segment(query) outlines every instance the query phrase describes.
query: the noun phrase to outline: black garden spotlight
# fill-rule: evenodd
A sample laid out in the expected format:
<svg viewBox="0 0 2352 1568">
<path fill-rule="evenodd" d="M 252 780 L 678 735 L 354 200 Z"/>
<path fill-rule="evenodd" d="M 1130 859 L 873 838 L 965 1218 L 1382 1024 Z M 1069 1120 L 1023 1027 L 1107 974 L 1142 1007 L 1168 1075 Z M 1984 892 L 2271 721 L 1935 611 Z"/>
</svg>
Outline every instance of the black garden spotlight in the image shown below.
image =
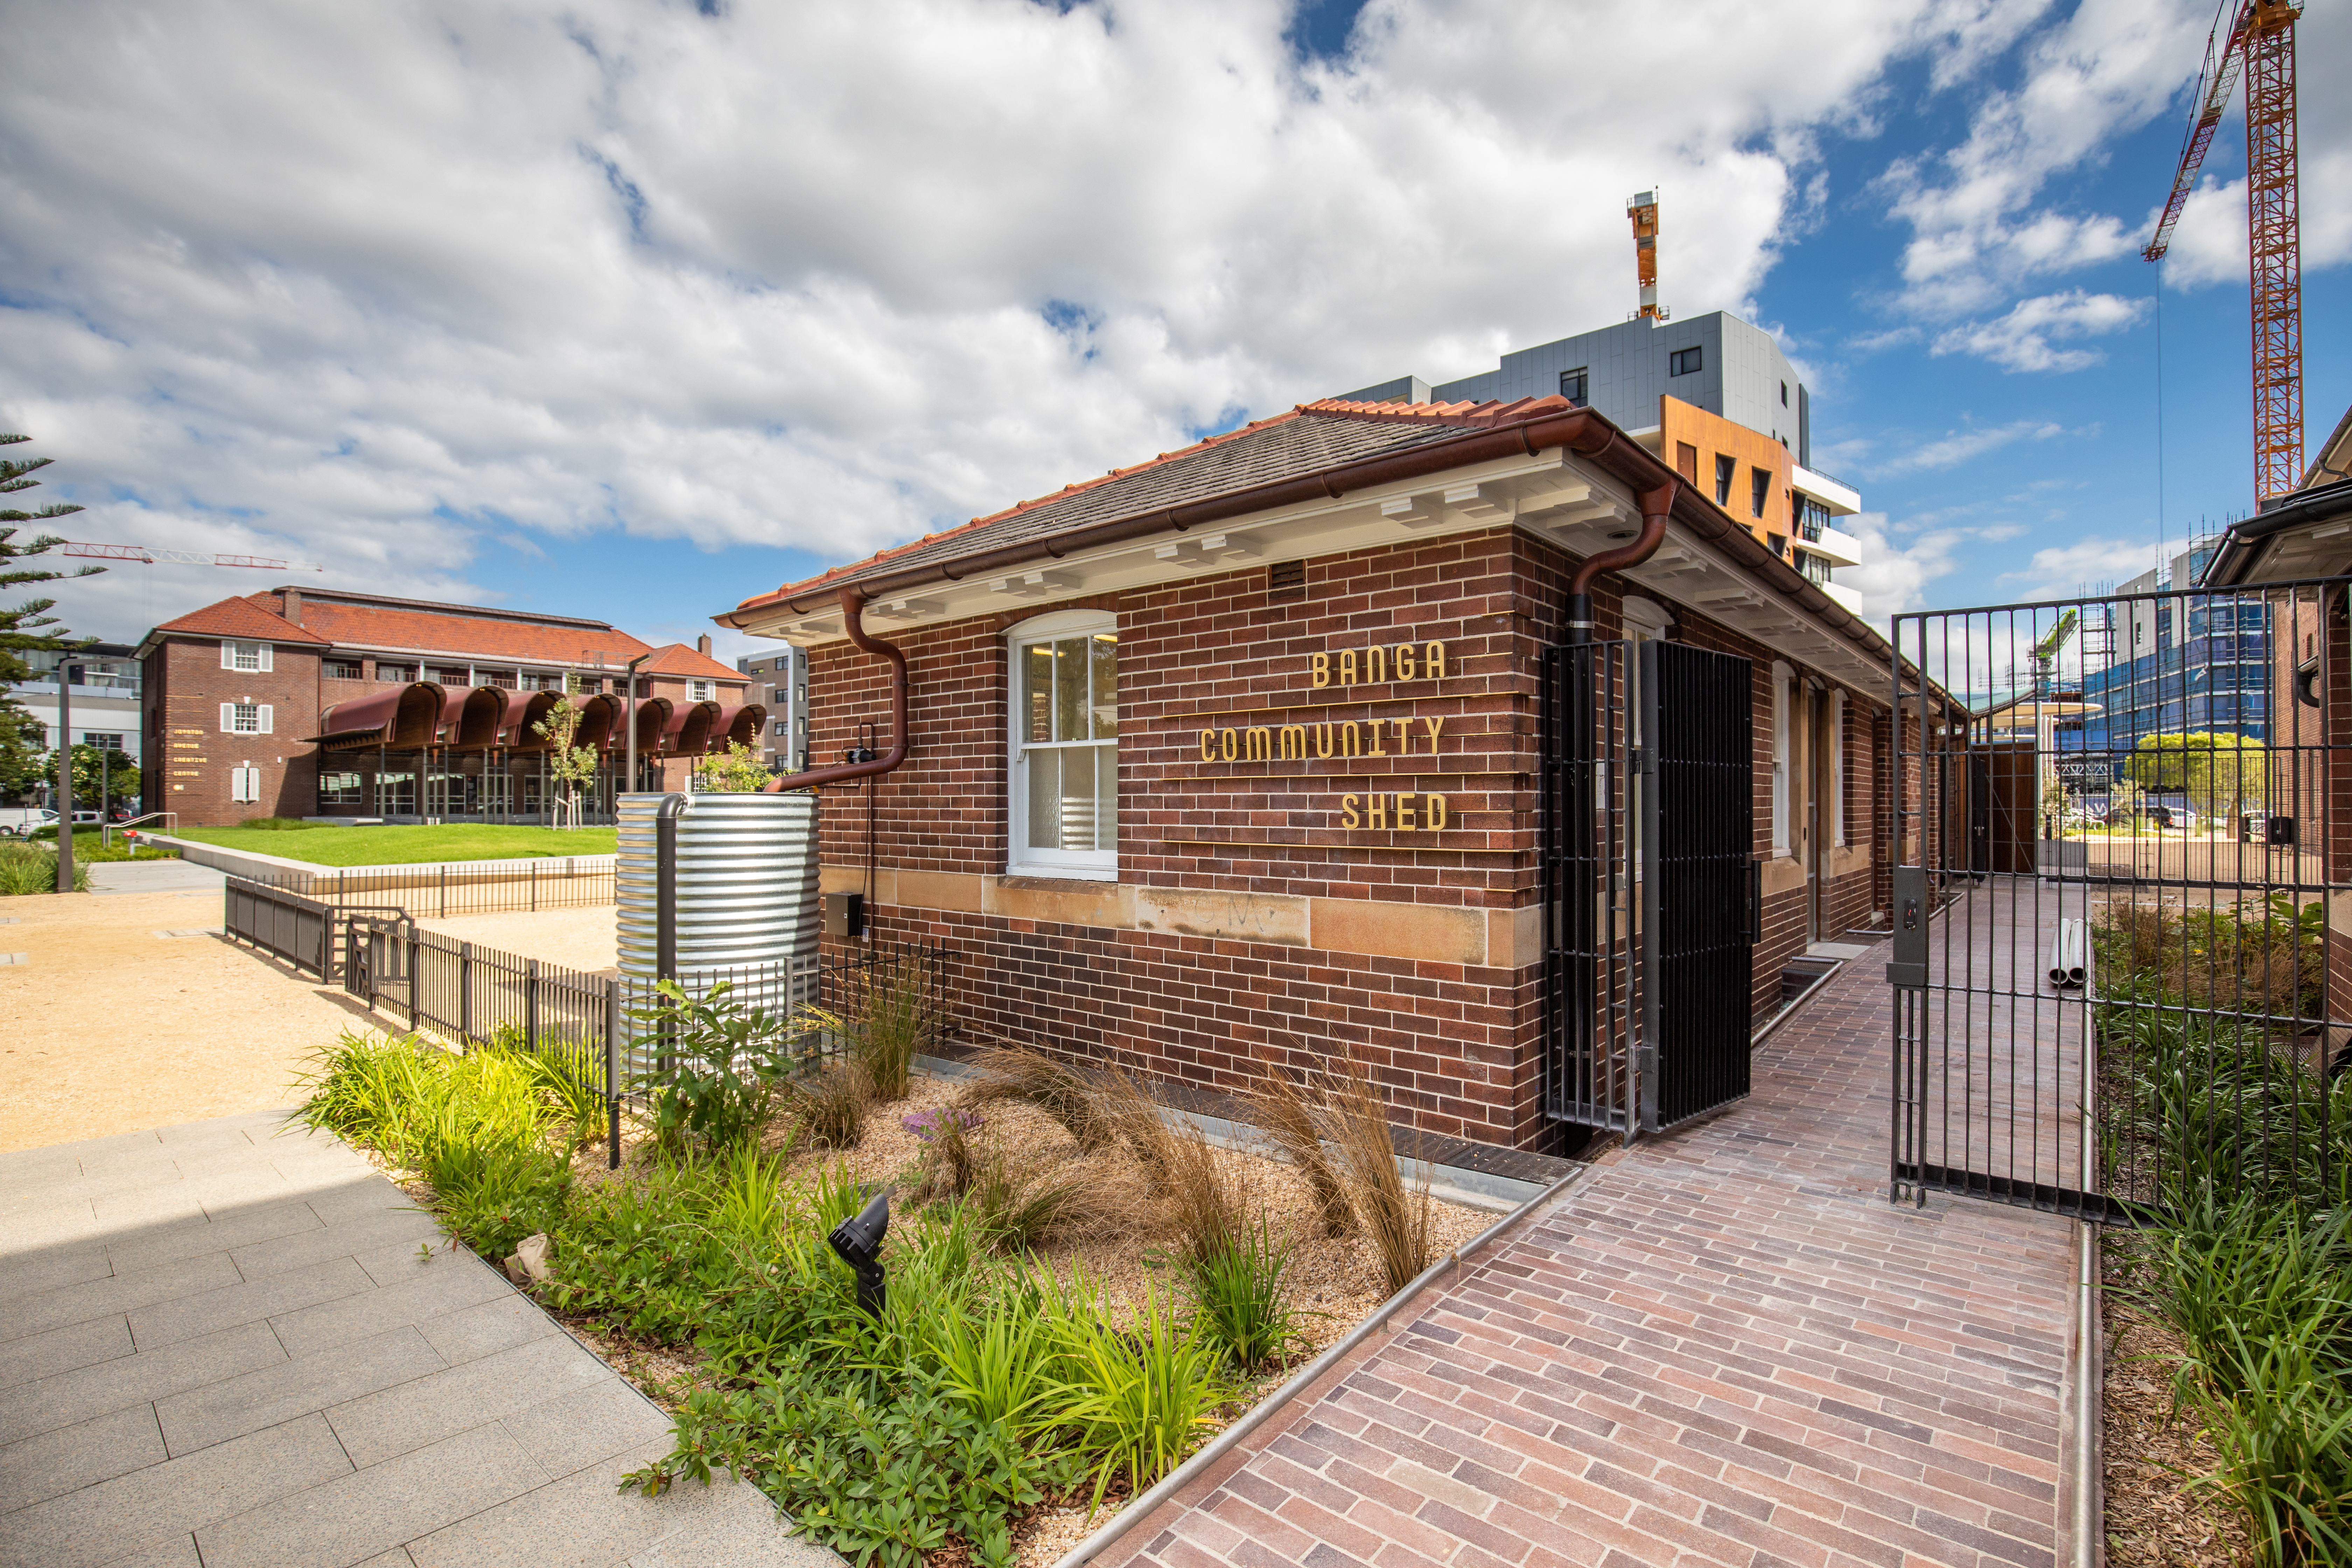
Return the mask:
<svg viewBox="0 0 2352 1568">
<path fill-rule="evenodd" d="M 843 1220 L 831 1231 L 827 1241 L 838 1257 L 854 1269 L 856 1280 L 856 1299 L 859 1309 L 878 1321 L 885 1309 L 887 1276 L 879 1257 L 889 1220 L 889 1195 L 887 1190 L 876 1194 L 857 1214 Z"/>
</svg>

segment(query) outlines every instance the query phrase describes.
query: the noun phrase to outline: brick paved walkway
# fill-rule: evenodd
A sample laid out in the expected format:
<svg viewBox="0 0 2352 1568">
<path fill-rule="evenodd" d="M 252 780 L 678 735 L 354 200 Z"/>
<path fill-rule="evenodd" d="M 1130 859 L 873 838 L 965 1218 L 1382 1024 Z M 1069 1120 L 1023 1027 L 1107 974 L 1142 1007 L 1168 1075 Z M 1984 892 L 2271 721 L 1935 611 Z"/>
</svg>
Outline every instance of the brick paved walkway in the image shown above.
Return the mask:
<svg viewBox="0 0 2352 1568">
<path fill-rule="evenodd" d="M 1889 996 L 1877 950 L 1847 968 L 1757 1053 L 1755 1096 L 1741 1109 L 1677 1136 L 1645 1142 L 1597 1169 L 1468 1276 L 1332 1375 L 1101 1559 L 1147 1568 L 1560 1567 L 1567 1564 L 1918 1568 L 2052 1564 L 2058 1548 L 2062 1418 L 2077 1236 L 2068 1222 L 1987 1204 L 1934 1198 L 1926 1212 L 1887 1204 Z"/>
<path fill-rule="evenodd" d="M 790 1536 L 766 1499 L 749 1486 L 681 1487 L 656 1500 L 616 1492 L 617 1477 L 669 1449 L 668 1419 L 485 1263 L 442 1247 L 436 1225 L 353 1152 L 328 1136 L 274 1136 L 281 1113 L 264 1112 L 0 1155 L 0 1565 L 193 1567 L 413 1568 L 503 1563 L 647 1568 L 841 1568 L 831 1552 Z"/>
</svg>

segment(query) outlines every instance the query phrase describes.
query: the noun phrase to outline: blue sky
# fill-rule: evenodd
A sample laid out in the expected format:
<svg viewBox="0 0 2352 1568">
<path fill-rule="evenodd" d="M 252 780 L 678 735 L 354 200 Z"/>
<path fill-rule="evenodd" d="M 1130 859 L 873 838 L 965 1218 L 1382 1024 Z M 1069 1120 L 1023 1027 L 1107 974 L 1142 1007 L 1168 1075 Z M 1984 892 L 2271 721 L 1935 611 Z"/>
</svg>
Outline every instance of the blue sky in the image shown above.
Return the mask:
<svg viewBox="0 0 2352 1568">
<path fill-rule="evenodd" d="M 1771 6 L 1708 0 L 1638 16 L 1623 6 L 1257 0 L 886 0 L 856 8 L 413 2 L 357 14 L 202 0 L 166 9 L 96 2 L 22 6 L 19 51 L 45 69 L 0 102 L 0 426 L 34 434 L 82 537 L 323 562 L 320 583 L 603 616 L 647 637 L 691 637 L 738 597 L 1308 397 L 1409 369 L 1438 380 L 1490 365 L 1497 353 L 1621 318 L 1633 302 L 1625 195 L 1663 190 L 1662 294 L 1678 314 L 1732 309 L 1779 332 L 1813 386 L 1816 462 L 1862 489 L 1872 563 L 1846 574 L 1874 610 L 2006 601 L 2137 572 L 2158 545 L 2246 510 L 2252 497 L 2241 122 L 2232 111 L 2166 271 L 2160 466 L 2156 271 L 2136 254 L 2170 179 L 2210 0 L 1820 0 Z M 2315 442 L 2352 402 L 2352 110 L 2315 87 L 2352 68 L 2352 15 L 2315 3 L 2302 26 L 2306 411 Z M 62 592 L 75 627 L 116 637 L 277 574 L 127 567 Z"/>
</svg>

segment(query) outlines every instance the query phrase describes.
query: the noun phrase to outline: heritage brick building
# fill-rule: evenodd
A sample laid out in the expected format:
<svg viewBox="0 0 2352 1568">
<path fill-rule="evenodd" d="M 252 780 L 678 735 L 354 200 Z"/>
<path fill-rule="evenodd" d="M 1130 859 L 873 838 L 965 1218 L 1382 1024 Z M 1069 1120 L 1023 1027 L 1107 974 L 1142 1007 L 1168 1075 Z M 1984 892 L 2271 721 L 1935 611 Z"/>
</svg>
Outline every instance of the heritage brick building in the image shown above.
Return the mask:
<svg viewBox="0 0 2352 1568">
<path fill-rule="evenodd" d="M 1549 1147 L 1561 1040 L 1578 1032 L 1567 910 L 1582 900 L 1611 910 L 1601 944 L 1623 959 L 1642 939 L 1641 879 L 1675 874 L 1660 846 L 1629 847 L 1644 800 L 1619 762 L 1570 761 L 1538 700 L 1579 561 L 1635 540 L 1675 467 L 1593 412 L 1552 396 L 1497 405 L 1316 404 L 745 603 L 719 620 L 810 649 L 812 750 L 820 760 L 861 742 L 860 724 L 889 725 L 888 667 L 846 642 L 841 590 L 861 592 L 865 629 L 903 648 L 910 668 L 910 759 L 893 774 L 824 793 L 824 887 L 870 892 L 873 935 L 941 937 L 954 952 L 959 1017 L 968 1026 L 1216 1090 L 1245 1086 L 1273 1059 L 1301 1065 L 1353 1054 L 1418 1127 L 1495 1144 Z M 1790 962 L 1871 920 L 1883 903 L 1886 643 L 1695 485 L 1676 485 L 1654 552 L 1592 586 L 1612 746 L 1648 743 L 1623 726 L 1645 639 L 1738 657 L 1747 701 L 1731 720 L 1753 794 L 1732 812 L 1749 848 L 1695 908 L 1717 939 L 1740 942 L 1745 994 L 1709 1002 L 1732 1018 L 1743 1070 L 1748 1029 L 1775 1011 Z M 1579 768 L 1620 811 L 1591 842 L 1623 875 L 1563 882 L 1562 777 Z M 1548 845 L 1557 903 L 1545 909 Z"/>
<path fill-rule="evenodd" d="M 604 759 L 591 810 L 604 816 L 623 766 L 626 665 L 638 658 L 639 731 L 646 787 L 683 788 L 698 757 L 736 737 L 756 742 L 765 710 L 745 701 L 747 678 L 699 649 L 675 643 L 656 648 L 601 621 L 289 586 L 211 605 L 156 626 L 142 642 L 144 805 L 178 813 L 185 826 L 224 825 L 259 816 L 541 821 L 553 803 L 536 726 L 559 701 L 583 708 L 578 743 L 596 746 Z"/>
</svg>

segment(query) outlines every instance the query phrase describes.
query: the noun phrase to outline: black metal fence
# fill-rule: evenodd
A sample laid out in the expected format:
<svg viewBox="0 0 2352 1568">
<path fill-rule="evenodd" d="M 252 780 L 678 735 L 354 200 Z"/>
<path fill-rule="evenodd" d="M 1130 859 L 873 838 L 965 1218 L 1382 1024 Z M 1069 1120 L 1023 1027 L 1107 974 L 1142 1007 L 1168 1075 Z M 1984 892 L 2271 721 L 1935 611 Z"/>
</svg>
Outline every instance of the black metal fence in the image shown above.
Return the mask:
<svg viewBox="0 0 2352 1568">
<path fill-rule="evenodd" d="M 520 912 L 610 905 L 615 901 L 614 859 L 610 856 L 551 858 L 515 864 L 486 863 L 479 866 L 437 864 L 408 868 L 323 869 L 317 872 L 285 870 L 239 879 L 320 904 L 343 908 L 397 909 L 415 918 L 435 919 L 475 913 Z"/>
<path fill-rule="evenodd" d="M 2227 1197 L 2259 1191 L 2313 1204 L 2342 1204 L 2352 1186 L 2352 1093 L 2339 1052 L 2352 1034 L 2352 943 L 2341 901 L 2352 891 L 2352 836 L 2342 821 L 2352 746 L 2352 681 L 2341 581 L 2116 595 L 1897 617 L 1894 764 L 1895 1059 L 1891 1178 L 1898 1197 L 1941 1190 L 2103 1220 L 2140 1220 L 2209 1190 Z"/>
</svg>

